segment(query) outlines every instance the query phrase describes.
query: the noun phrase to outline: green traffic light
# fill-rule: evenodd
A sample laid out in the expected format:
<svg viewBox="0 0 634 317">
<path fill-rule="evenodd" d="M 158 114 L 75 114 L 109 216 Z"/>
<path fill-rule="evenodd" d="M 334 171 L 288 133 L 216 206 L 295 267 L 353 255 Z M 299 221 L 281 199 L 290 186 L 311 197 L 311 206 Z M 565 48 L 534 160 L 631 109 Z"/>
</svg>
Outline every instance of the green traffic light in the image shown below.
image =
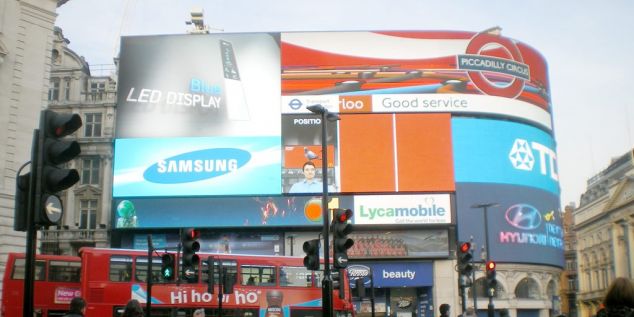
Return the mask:
<svg viewBox="0 0 634 317">
<path fill-rule="evenodd" d="M 164 278 L 168 279 L 172 277 L 173 273 L 171 268 L 165 268 L 163 272 L 163 274 Z"/>
</svg>

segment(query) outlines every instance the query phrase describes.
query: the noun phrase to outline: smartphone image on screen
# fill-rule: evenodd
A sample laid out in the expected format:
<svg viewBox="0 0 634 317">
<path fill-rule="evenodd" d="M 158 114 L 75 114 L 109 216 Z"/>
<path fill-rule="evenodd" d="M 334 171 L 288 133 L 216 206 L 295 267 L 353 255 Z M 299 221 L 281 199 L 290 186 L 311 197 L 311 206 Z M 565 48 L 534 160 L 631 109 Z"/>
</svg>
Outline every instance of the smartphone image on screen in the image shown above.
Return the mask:
<svg viewBox="0 0 634 317">
<path fill-rule="evenodd" d="M 249 120 L 250 117 L 243 86 L 238 69 L 234 52 L 231 42 L 220 40 L 221 57 L 222 59 L 225 82 L 225 91 L 228 120 Z"/>
</svg>

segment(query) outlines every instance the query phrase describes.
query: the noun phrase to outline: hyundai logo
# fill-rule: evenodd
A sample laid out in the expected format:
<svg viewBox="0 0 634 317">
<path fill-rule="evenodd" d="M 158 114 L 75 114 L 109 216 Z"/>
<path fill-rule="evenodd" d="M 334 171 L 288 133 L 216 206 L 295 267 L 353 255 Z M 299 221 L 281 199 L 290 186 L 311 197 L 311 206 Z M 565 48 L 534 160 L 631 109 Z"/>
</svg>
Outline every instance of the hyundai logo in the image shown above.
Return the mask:
<svg viewBox="0 0 634 317">
<path fill-rule="evenodd" d="M 519 229 L 526 230 L 532 230 L 537 228 L 540 226 L 542 217 L 538 209 L 528 204 L 515 204 L 508 208 L 505 214 L 506 221 L 512 226 Z"/>
</svg>

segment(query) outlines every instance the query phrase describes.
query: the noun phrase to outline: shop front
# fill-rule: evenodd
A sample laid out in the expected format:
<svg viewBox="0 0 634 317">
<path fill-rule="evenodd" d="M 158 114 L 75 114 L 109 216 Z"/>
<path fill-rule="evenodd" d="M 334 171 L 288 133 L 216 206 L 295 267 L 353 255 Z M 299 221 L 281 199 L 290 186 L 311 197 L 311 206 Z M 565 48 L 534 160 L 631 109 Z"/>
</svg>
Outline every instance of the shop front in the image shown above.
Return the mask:
<svg viewBox="0 0 634 317">
<path fill-rule="evenodd" d="M 348 266 L 348 272 L 353 293 L 353 298 L 357 315 L 361 317 L 373 317 L 372 312 L 376 316 L 403 317 L 433 317 L 432 303 L 433 269 L 432 262 L 389 262 L 355 263 Z M 360 295 L 357 287 L 361 283 L 356 280 L 361 280 L 366 293 Z"/>
</svg>

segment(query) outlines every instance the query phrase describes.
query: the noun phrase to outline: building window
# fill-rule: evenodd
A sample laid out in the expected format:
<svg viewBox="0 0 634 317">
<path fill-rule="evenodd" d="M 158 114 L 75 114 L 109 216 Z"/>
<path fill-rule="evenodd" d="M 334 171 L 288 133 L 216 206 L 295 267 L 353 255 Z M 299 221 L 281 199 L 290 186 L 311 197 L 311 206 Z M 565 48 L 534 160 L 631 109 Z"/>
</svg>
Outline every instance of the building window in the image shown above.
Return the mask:
<svg viewBox="0 0 634 317">
<path fill-rule="evenodd" d="M 65 78 L 64 79 L 64 100 L 66 101 L 70 100 L 70 94 L 71 78 L 67 77 Z"/>
<path fill-rule="evenodd" d="M 102 119 L 102 113 L 85 113 L 85 137 L 101 137 Z"/>
<path fill-rule="evenodd" d="M 83 158 L 82 163 L 82 172 L 81 183 L 84 184 L 99 185 L 100 159 L 97 157 L 90 157 L 88 158 Z"/>
<path fill-rule="evenodd" d="M 539 287 L 535 281 L 531 278 L 523 278 L 518 284 L 515 290 L 515 294 L 518 299 L 540 299 Z"/>
<path fill-rule="evenodd" d="M 98 201 L 95 199 L 91 199 L 87 200 L 81 200 L 80 203 L 81 214 L 80 219 L 80 229 L 96 229 L 97 207 Z"/>
<path fill-rule="evenodd" d="M 105 93 L 105 83 L 103 82 L 93 82 L 91 83 L 90 94 L 90 100 L 95 101 L 99 101 L 103 100 Z"/>
<path fill-rule="evenodd" d="M 48 98 L 49 101 L 57 101 L 59 100 L 60 86 L 60 79 L 58 78 L 52 78 L 50 84 Z"/>
</svg>

